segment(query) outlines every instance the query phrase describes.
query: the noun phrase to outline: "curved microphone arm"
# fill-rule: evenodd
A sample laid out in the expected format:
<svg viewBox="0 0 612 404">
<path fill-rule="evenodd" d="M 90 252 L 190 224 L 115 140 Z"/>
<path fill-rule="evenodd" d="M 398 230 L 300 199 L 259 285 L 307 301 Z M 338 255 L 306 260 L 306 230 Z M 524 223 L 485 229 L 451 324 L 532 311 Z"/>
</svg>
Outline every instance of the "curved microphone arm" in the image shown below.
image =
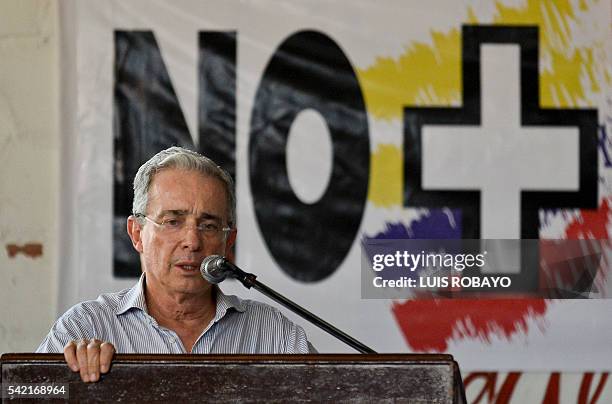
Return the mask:
<svg viewBox="0 0 612 404">
<path fill-rule="evenodd" d="M 201 266 L 201 273 L 206 280 L 212 283 L 220 283 L 228 276 L 237 279 L 248 289 L 253 288 L 307 320 L 358 351 L 362 353 L 375 354 L 376 352 L 367 346 L 295 303 L 260 282 L 256 280 L 257 276 L 251 273 L 247 273 L 221 256 L 214 255 L 205 258 Z"/>
</svg>

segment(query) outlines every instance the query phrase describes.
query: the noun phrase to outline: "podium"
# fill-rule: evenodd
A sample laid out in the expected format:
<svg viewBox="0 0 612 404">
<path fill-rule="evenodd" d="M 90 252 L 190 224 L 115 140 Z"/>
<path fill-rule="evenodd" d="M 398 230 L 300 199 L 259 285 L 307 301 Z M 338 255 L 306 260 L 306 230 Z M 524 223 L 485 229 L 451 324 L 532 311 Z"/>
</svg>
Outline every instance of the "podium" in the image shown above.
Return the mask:
<svg viewBox="0 0 612 404">
<path fill-rule="evenodd" d="M 380 354 L 370 355 L 348 354 L 284 355 L 162 355 L 116 354 L 110 371 L 95 383 L 82 383 L 78 373 L 73 373 L 67 366 L 61 354 L 5 354 L 0 358 L 3 395 L 7 386 L 28 383 L 66 385 L 69 402 L 105 403 L 114 402 L 142 402 L 285 403 L 289 402 L 394 403 L 465 403 L 465 396 L 458 366 L 451 355 L 415 354 Z M 56 402 L 65 402 L 64 398 Z M 24 402 L 23 397 L 18 402 Z"/>
</svg>

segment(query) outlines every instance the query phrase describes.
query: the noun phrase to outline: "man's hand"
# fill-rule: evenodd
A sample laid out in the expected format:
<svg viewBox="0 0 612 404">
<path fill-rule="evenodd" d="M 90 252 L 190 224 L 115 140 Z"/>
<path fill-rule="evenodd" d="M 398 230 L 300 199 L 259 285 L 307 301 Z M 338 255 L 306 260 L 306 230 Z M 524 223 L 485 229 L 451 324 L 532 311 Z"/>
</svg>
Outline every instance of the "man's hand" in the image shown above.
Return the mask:
<svg viewBox="0 0 612 404">
<path fill-rule="evenodd" d="M 85 382 L 94 382 L 98 381 L 101 373 L 107 373 L 110 368 L 111 362 L 115 353 L 115 348 L 111 343 L 101 341 L 97 339 L 87 340 L 86 339 L 79 341 L 70 341 L 64 348 L 64 356 L 67 363 L 71 370 L 75 372 L 80 372 L 81 379 Z"/>
</svg>

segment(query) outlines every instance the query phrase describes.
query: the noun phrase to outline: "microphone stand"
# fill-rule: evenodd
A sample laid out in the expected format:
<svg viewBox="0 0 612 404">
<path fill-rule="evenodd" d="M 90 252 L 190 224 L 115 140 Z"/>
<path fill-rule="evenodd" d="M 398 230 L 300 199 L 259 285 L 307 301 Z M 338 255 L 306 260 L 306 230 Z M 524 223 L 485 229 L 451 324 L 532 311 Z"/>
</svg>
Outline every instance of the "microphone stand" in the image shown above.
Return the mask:
<svg viewBox="0 0 612 404">
<path fill-rule="evenodd" d="M 299 315 L 310 322 L 358 351 L 362 353 L 375 354 L 377 353 L 367 346 L 345 333 L 328 323 L 302 307 L 296 304 L 267 286 L 256 280 L 256 275 L 243 271 L 235 265 L 223 258 L 225 267 L 227 268 L 230 275 L 238 280 L 248 289 L 253 288 Z"/>
</svg>

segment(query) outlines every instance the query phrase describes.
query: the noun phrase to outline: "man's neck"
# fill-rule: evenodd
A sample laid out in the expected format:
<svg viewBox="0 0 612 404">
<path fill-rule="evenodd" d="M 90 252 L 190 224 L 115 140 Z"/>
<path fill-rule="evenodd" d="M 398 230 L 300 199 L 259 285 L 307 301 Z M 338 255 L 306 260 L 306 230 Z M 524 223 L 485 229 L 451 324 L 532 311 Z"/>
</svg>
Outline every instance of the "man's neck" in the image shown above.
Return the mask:
<svg viewBox="0 0 612 404">
<path fill-rule="evenodd" d="M 156 288 L 155 285 L 148 285 L 145 280 L 144 288 L 146 303 L 149 315 L 156 319 L 159 324 L 163 326 L 173 325 L 174 326 L 181 325 L 190 327 L 195 324 L 200 324 L 204 327 L 214 318 L 216 307 L 215 291 L 213 287 L 208 288 L 200 294 L 168 293 L 160 288 Z"/>
</svg>

